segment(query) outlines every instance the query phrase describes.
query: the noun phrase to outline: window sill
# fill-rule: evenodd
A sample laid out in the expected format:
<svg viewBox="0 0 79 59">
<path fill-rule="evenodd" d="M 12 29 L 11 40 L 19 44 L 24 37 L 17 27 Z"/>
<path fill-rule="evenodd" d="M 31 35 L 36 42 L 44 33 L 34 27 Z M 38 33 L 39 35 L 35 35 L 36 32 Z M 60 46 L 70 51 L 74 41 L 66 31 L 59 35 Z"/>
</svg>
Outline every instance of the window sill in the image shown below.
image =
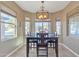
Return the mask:
<svg viewBox="0 0 79 59">
<path fill-rule="evenodd" d="M 3 42 L 10 40 L 17 39 L 17 37 L 11 37 L 9 38 L 10 37 L 2 39 L 0 40 Z"/>
</svg>

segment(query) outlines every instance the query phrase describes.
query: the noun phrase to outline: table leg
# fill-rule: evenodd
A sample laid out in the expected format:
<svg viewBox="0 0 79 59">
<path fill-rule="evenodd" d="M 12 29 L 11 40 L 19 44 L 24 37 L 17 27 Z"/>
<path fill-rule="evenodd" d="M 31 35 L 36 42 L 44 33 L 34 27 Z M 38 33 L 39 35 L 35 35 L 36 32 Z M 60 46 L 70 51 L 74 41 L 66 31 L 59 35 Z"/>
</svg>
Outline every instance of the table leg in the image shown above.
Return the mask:
<svg viewBox="0 0 79 59">
<path fill-rule="evenodd" d="M 58 38 L 55 43 L 55 47 L 56 57 L 58 57 Z"/>
<path fill-rule="evenodd" d="M 48 42 L 47 45 L 46 49 L 47 47 L 47 58 L 48 56 Z"/>
<path fill-rule="evenodd" d="M 29 42 L 27 38 L 27 57 L 29 57 Z"/>
<path fill-rule="evenodd" d="M 37 58 L 38 56 L 38 42 L 37 44 L 37 48 L 36 46 L 37 52 Z"/>
</svg>

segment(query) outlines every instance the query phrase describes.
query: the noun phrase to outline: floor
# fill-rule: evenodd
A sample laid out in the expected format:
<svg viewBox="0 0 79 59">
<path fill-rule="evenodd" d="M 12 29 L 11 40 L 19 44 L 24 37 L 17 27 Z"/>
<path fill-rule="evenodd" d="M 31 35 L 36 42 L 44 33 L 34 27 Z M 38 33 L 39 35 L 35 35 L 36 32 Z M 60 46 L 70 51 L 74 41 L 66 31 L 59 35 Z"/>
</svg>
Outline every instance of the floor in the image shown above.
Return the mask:
<svg viewBox="0 0 79 59">
<path fill-rule="evenodd" d="M 59 57 L 76 57 L 76 56 L 63 46 L 61 45 L 59 45 Z M 9 57 L 26 57 L 26 46 L 24 45 L 23 47 L 16 52 Z M 53 48 L 49 48 L 48 50 L 49 52 L 48 53 L 48 57 L 55 57 L 55 50 Z M 30 48 L 30 55 L 29 53 L 30 57 L 36 57 L 37 56 L 36 53 L 36 48 Z M 42 51 L 41 53 L 43 53 Z M 51 51 L 52 51 L 52 52 L 51 53 Z"/>
</svg>

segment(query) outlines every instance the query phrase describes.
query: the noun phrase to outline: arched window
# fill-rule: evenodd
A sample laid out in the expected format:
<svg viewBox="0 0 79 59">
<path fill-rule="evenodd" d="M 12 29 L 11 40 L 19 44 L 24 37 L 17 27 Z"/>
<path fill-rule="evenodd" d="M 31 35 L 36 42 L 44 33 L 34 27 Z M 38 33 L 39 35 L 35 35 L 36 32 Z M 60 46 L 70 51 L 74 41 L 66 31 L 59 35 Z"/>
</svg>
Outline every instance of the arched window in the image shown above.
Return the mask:
<svg viewBox="0 0 79 59">
<path fill-rule="evenodd" d="M 58 35 L 61 35 L 61 21 L 60 17 L 57 17 L 56 20 L 56 31 Z"/>
<path fill-rule="evenodd" d="M 30 35 L 30 19 L 27 17 L 25 17 L 25 35 L 28 36 Z"/>
</svg>

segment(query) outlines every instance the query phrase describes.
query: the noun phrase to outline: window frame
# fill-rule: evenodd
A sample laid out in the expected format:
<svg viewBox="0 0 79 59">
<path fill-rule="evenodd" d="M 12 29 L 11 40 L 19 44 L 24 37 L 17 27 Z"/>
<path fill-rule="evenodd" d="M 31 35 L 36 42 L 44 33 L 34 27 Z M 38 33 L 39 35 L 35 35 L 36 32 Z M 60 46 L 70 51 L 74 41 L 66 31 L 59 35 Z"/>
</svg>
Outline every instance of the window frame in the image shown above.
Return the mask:
<svg viewBox="0 0 79 59">
<path fill-rule="evenodd" d="M 73 18 L 75 21 L 74 17 L 78 16 L 79 17 L 78 14 L 79 16 L 79 13 L 76 13 L 70 16 L 67 15 L 67 36 L 69 36 L 78 37 L 79 35 L 79 34 L 71 34 L 70 31 L 70 20 L 68 19 Z M 79 22 L 79 19 L 75 19 L 78 20 Z M 73 21 L 72 19 L 71 21 Z M 77 21 L 76 20 L 76 22 L 77 22 Z M 78 23 L 78 25 L 79 25 L 79 24 Z M 76 28 L 77 30 L 77 27 Z"/>
<path fill-rule="evenodd" d="M 30 18 L 26 17 L 25 18 L 25 23 L 24 21 L 25 25 L 25 28 L 26 26 L 26 22 L 29 22 L 30 25 L 29 26 L 29 31 L 30 33 L 30 28 L 31 24 L 30 23 L 31 23 Z M 25 29 L 25 36 L 27 36 L 26 32 L 26 27 Z"/>
<path fill-rule="evenodd" d="M 52 25 L 51 27 L 51 21 L 35 21 L 34 26 L 34 33 L 35 31 L 35 23 L 42 23 L 42 30 L 44 30 L 44 27 L 43 26 L 45 22 L 48 23 L 48 27 L 50 22 L 50 28 L 49 32 L 50 30 L 49 34 L 52 30 L 51 29 Z"/>
<path fill-rule="evenodd" d="M 11 23 L 3 21 L 0 20 L 0 29 L 1 29 L 1 23 L 6 24 L 8 24 L 11 25 L 9 24 L 14 25 L 15 32 L 15 36 L 9 37 L 8 38 L 4 36 L 4 39 L 1 38 L 1 41 L 3 41 L 9 40 L 15 38 L 17 38 L 17 17 L 3 10 L 1 10 L 0 13 L 3 13 L 10 16 L 15 18 L 16 20 L 16 24 Z M 3 19 L 1 17 L 0 15 L 0 19 Z M 5 40 L 5 39 L 6 39 L 7 40 Z M 1 31 L 1 30 L 0 30 L 0 31 Z"/>
<path fill-rule="evenodd" d="M 55 21 L 56 25 L 55 23 L 56 27 L 56 32 L 58 36 L 62 35 L 62 24 L 61 19 L 58 15 L 58 17 L 56 17 Z M 60 31 L 59 29 L 60 33 L 58 35 L 57 31 L 57 22 L 60 22 Z"/>
</svg>

